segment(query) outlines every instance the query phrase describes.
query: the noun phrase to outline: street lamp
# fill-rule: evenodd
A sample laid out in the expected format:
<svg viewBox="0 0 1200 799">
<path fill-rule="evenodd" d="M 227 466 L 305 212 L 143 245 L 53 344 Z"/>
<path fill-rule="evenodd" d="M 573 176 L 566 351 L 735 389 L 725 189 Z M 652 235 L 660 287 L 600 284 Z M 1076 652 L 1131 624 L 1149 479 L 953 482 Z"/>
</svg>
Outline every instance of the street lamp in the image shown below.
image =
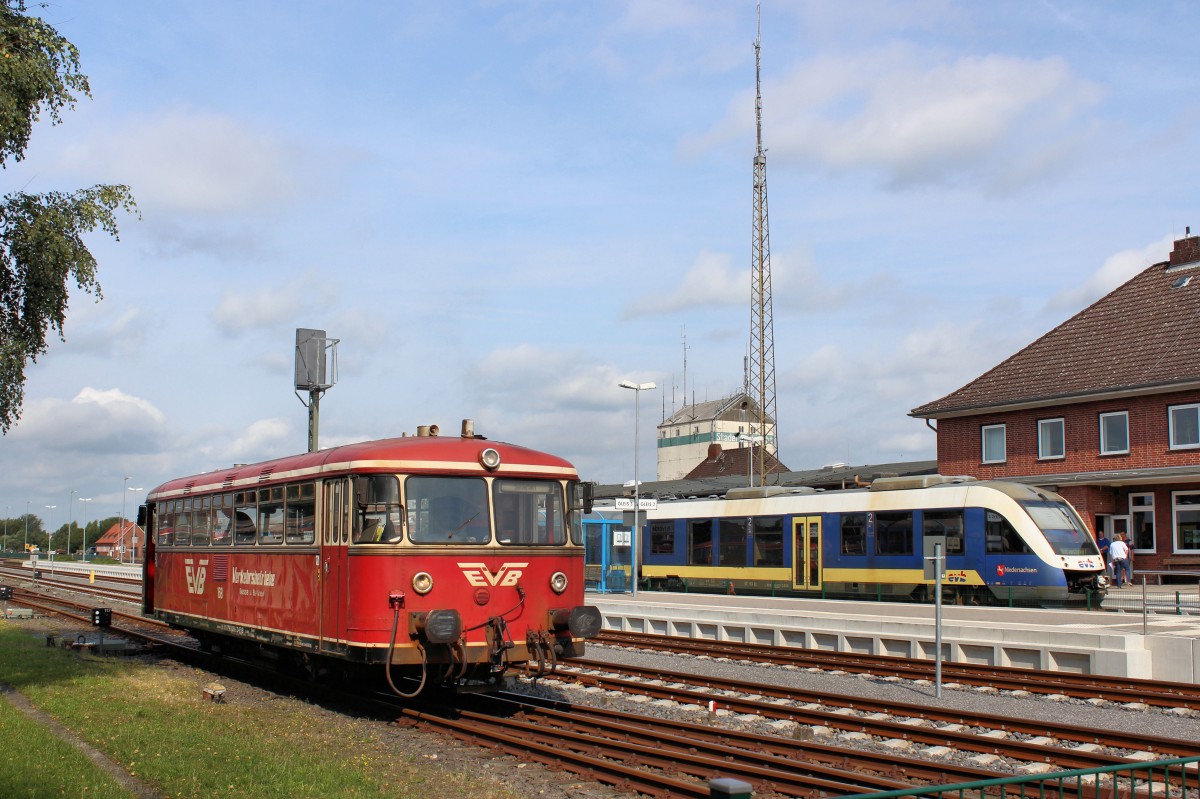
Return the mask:
<svg viewBox="0 0 1200 799">
<path fill-rule="evenodd" d="M 68 534 L 68 542 L 66 546 L 66 554 L 69 558 L 71 549 L 70 543 L 73 524 L 73 504 L 75 495 L 79 492 L 75 490 L 71 490 L 70 494 L 69 509 L 69 522 L 67 530 Z"/>
<path fill-rule="evenodd" d="M 82 558 L 86 563 L 86 534 L 87 516 L 84 514 L 84 523 L 82 529 L 82 535 L 83 539 L 82 550 L 83 554 Z M 88 502 L 92 501 L 92 498 L 80 498 L 79 502 Z"/>
<path fill-rule="evenodd" d="M 5 510 L 4 533 L 4 544 L 3 549 L 7 552 L 7 531 L 8 517 L 10 513 L 10 506 L 6 506 Z"/>
<path fill-rule="evenodd" d="M 47 549 L 50 559 L 51 565 L 53 565 L 53 555 L 52 540 L 53 532 L 51 526 L 47 525 Z M 45 505 L 45 508 L 51 510 L 56 509 L 57 505 Z"/>
<path fill-rule="evenodd" d="M 139 492 L 143 490 L 141 487 L 129 487 L 128 483 L 131 477 L 125 475 L 123 484 L 122 499 L 122 507 L 118 540 L 121 546 L 125 546 L 125 535 L 127 531 L 125 516 L 125 501 L 126 491 Z M 133 545 L 131 555 L 130 563 L 135 563 L 134 557 L 136 554 L 136 531 L 133 534 Z"/>
<path fill-rule="evenodd" d="M 30 513 L 30 500 L 27 499 L 27 508 L 25 518 L 25 529 L 24 544 L 26 557 L 28 555 L 28 529 Z"/>
<path fill-rule="evenodd" d="M 633 390 L 635 394 L 635 427 L 634 450 L 634 518 L 633 531 L 631 535 L 631 596 L 636 597 L 637 593 L 638 571 L 638 551 L 640 544 L 641 533 L 640 514 L 640 485 L 638 475 L 638 447 L 640 436 L 640 393 L 644 390 L 651 390 L 657 387 L 653 382 L 643 383 L 637 383 L 627 380 L 623 380 L 618 383 L 619 387 Z"/>
</svg>

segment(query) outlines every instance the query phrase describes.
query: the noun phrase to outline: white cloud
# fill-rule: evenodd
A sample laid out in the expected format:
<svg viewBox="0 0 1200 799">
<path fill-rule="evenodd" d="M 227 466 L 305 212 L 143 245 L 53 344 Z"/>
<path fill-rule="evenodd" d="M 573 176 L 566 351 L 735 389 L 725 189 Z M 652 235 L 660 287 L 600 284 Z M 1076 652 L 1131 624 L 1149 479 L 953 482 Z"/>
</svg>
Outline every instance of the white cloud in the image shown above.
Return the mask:
<svg viewBox="0 0 1200 799">
<path fill-rule="evenodd" d="M 1087 133 L 1084 114 L 1102 96 L 1099 87 L 1073 74 L 1065 62 L 1057 58 L 1034 60 L 999 55 L 967 56 L 934 65 L 923 64 L 908 48 L 896 47 L 867 55 L 825 57 L 803 63 L 782 82 L 764 87 L 764 95 L 770 96 L 767 145 L 775 160 L 813 162 L 834 173 L 864 169 L 882 174 L 889 185 L 903 187 L 924 184 L 954 184 L 965 179 L 983 184 L 989 190 L 1011 188 L 1013 170 L 1029 180 Z M 725 119 L 707 134 L 685 141 L 680 150 L 689 157 L 753 129 L 753 93 L 745 92 L 734 100 Z"/>
<path fill-rule="evenodd" d="M 120 181 L 130 185 L 140 206 L 150 215 L 156 210 L 177 213 L 209 215 L 233 214 L 288 200 L 298 194 L 298 165 L 309 161 L 292 151 L 292 147 L 231 117 L 217 113 L 175 110 L 130 121 L 121 129 L 87 139 L 63 152 L 64 167 L 90 171 L 97 162 L 104 164 L 106 174 L 120 175 Z"/>
<path fill-rule="evenodd" d="M 1064 289 L 1051 297 L 1046 307 L 1054 310 L 1064 310 L 1074 313 L 1086 307 L 1121 285 L 1152 264 L 1164 260 L 1173 247 L 1174 236 L 1168 235 L 1139 249 L 1126 249 L 1109 256 L 1100 267 L 1087 281 Z"/>
<path fill-rule="evenodd" d="M 291 453 L 295 448 L 295 433 L 289 420 L 281 418 L 271 418 L 254 421 L 245 432 L 232 441 L 227 450 L 229 462 L 249 463 L 278 457 L 280 453 Z"/>
<path fill-rule="evenodd" d="M 83 452 L 142 453 L 155 451 L 156 442 L 161 436 L 165 421 L 164 415 L 149 401 L 127 394 L 118 389 L 101 390 L 85 386 L 70 402 L 52 398 L 32 403 L 25 409 L 22 419 L 9 436 L 17 441 L 30 442 L 41 448 L 63 452 Z"/>
<path fill-rule="evenodd" d="M 213 321 L 224 335 L 235 337 L 256 329 L 277 327 L 306 315 L 315 315 L 320 304 L 320 315 L 327 315 L 330 303 L 336 301 L 336 292 L 330 287 L 323 284 L 311 273 L 274 284 L 251 289 L 239 287 L 225 289 L 213 314 Z"/>
<path fill-rule="evenodd" d="M 713 306 L 746 305 L 749 297 L 749 270 L 734 269 L 731 255 L 704 250 L 699 253 L 687 273 L 678 280 L 675 291 L 664 297 L 649 291 L 626 307 L 622 317 L 627 318 L 656 314 L 665 314 L 696 307 Z"/>
</svg>

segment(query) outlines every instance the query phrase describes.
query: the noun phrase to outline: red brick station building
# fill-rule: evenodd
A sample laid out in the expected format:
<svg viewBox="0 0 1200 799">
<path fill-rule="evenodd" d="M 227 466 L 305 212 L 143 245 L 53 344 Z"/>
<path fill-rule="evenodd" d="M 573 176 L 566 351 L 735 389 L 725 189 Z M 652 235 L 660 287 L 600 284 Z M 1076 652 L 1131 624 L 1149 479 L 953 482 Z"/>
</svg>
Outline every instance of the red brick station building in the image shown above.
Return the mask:
<svg viewBox="0 0 1200 799">
<path fill-rule="evenodd" d="M 1200 570 L 1200 237 L 1187 235 L 1176 242 L 1168 260 L 1150 267 L 967 385 L 909 412 L 937 430 L 937 467 L 941 474 L 1012 480 L 1058 491 L 1076 507 L 1095 532 L 1126 533 L 1134 548 L 1137 570 Z"/>
</svg>

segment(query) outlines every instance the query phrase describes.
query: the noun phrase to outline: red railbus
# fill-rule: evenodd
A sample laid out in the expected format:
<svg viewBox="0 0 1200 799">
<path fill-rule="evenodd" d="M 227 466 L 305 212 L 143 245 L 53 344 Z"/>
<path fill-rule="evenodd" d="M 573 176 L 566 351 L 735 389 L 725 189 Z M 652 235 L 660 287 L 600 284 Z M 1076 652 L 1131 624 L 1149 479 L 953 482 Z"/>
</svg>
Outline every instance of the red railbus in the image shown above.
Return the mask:
<svg viewBox="0 0 1200 799">
<path fill-rule="evenodd" d="M 359 443 L 171 480 L 150 491 L 140 519 L 148 531 L 143 612 L 193 634 L 203 646 L 223 650 L 252 649 L 315 676 L 341 664 L 381 665 L 396 693 L 411 694 L 432 685 L 498 685 L 514 666 L 539 676 L 552 670 L 558 659 L 583 655 L 585 639 L 600 631 L 598 609 L 584 604 L 582 515 L 591 508 L 591 484 L 581 482 L 572 464 L 556 456 L 476 436 L 468 419 L 459 437 L 439 436 L 434 426 L 414 436 Z M 418 679 L 417 690 L 400 690 L 392 674 Z"/>
</svg>

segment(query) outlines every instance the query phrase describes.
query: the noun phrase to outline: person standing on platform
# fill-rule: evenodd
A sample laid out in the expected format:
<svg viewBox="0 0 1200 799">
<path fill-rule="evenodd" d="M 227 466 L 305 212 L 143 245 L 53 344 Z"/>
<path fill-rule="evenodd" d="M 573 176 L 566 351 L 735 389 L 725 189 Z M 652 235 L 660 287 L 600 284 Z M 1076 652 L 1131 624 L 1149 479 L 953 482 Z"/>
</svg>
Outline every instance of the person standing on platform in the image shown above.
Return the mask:
<svg viewBox="0 0 1200 799">
<path fill-rule="evenodd" d="M 1096 541 L 1097 546 L 1102 557 L 1106 574 L 1110 579 L 1113 575 L 1110 560 L 1110 553 L 1111 541 L 1105 532 L 1101 531 L 1099 536 Z"/>
<path fill-rule="evenodd" d="M 1116 587 L 1132 583 L 1131 551 L 1124 539 L 1124 534 L 1117 534 L 1116 539 L 1111 544 L 1109 550 Z"/>
</svg>

